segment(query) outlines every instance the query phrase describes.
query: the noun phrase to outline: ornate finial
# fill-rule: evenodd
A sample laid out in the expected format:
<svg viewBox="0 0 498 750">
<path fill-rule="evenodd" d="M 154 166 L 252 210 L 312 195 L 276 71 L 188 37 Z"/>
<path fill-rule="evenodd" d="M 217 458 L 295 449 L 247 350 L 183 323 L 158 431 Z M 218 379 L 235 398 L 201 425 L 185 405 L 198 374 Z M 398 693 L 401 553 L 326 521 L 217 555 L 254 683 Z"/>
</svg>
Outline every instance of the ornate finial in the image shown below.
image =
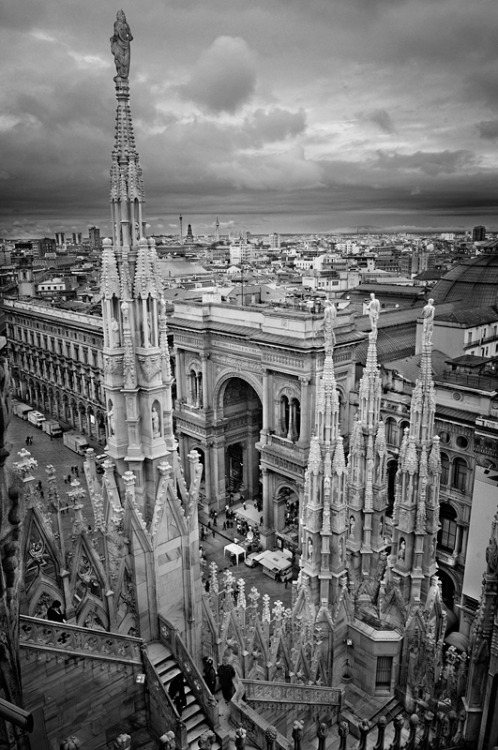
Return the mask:
<svg viewBox="0 0 498 750">
<path fill-rule="evenodd" d="M 327 300 L 325 305 L 324 314 L 324 328 L 325 350 L 326 355 L 331 355 L 336 342 L 335 332 L 334 331 L 337 315 L 337 310 L 334 304 L 329 300 Z"/>
<path fill-rule="evenodd" d="M 376 340 L 378 331 L 377 324 L 380 313 L 381 306 L 379 300 L 377 300 L 374 293 L 370 293 L 370 301 L 367 306 L 367 310 L 370 318 L 371 326 L 371 333 Z"/>
<path fill-rule="evenodd" d="M 128 80 L 130 64 L 130 43 L 133 39 L 129 25 L 128 25 L 124 11 L 121 10 L 117 12 L 116 20 L 114 23 L 114 35 L 110 38 L 111 46 L 111 51 L 114 57 L 117 74 L 117 77 Z"/>
<path fill-rule="evenodd" d="M 435 312 L 434 301 L 433 299 L 429 299 L 427 304 L 423 310 L 423 345 L 432 345 L 432 340 L 433 324 Z"/>
</svg>

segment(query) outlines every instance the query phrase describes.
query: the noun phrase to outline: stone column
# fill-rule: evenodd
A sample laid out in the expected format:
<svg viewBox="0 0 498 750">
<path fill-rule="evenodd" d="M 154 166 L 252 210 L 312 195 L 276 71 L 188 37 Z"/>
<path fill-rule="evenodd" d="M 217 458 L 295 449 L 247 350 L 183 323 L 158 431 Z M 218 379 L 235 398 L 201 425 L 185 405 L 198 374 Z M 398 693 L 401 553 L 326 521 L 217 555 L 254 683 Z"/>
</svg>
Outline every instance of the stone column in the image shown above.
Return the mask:
<svg viewBox="0 0 498 750">
<path fill-rule="evenodd" d="M 178 399 L 181 400 L 185 399 L 188 400 L 187 395 L 186 388 L 188 388 L 187 377 L 185 371 L 185 351 L 177 348 L 176 357 L 176 372 L 177 394 Z"/>
<path fill-rule="evenodd" d="M 271 404 L 271 381 L 270 372 L 266 367 L 263 371 L 263 423 L 262 430 L 265 435 L 270 428 L 271 424 L 270 416 Z"/>
<path fill-rule="evenodd" d="M 205 447 L 204 454 L 205 457 L 204 462 L 204 482 L 206 499 L 206 503 L 210 506 L 212 495 L 213 497 L 212 488 L 212 472 L 211 468 L 212 454 L 212 449 L 213 441 L 208 441 Z"/>
<path fill-rule="evenodd" d="M 206 409 L 210 407 L 209 400 L 208 376 L 208 363 L 209 355 L 201 355 L 202 371 L 202 408 Z"/>
<path fill-rule="evenodd" d="M 301 389 L 301 419 L 299 441 L 300 444 L 308 445 L 310 441 L 310 417 L 311 413 L 310 404 L 310 388 L 309 390 L 310 381 L 310 377 L 300 377 Z"/>
</svg>

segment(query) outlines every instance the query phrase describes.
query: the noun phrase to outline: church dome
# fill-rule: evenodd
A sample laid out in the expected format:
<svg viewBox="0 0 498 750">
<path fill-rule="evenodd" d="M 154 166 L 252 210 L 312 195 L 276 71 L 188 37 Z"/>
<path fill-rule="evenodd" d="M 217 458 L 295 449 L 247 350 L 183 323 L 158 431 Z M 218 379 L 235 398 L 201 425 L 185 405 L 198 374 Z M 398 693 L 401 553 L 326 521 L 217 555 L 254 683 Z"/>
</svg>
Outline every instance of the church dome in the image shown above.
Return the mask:
<svg viewBox="0 0 498 750">
<path fill-rule="evenodd" d="M 494 240 L 481 247 L 481 254 L 465 261 L 453 268 L 440 279 L 431 291 L 430 295 L 436 303 L 461 301 L 468 307 L 492 306 L 498 304 L 498 241 Z"/>
</svg>

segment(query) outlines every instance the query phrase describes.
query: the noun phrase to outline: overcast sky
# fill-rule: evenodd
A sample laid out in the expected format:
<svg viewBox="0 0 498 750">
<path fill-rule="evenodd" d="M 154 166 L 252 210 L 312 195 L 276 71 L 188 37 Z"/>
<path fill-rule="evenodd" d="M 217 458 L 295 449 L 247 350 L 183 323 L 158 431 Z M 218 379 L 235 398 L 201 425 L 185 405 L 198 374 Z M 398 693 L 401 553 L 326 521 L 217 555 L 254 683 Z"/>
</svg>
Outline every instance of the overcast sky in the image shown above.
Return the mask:
<svg viewBox="0 0 498 750">
<path fill-rule="evenodd" d="M 481 223 L 498 229 L 498 3 L 494 0 L 142 0 L 123 7 L 133 35 L 130 78 L 132 115 L 146 190 L 146 216 L 153 232 L 178 233 L 180 212 L 196 233 L 212 232 L 217 215 L 222 228 L 260 232 L 331 231 L 348 227 L 469 227 Z M 109 41 L 119 4 L 102 0 L 2 0 L 0 17 L 3 68 L 0 86 L 0 237 L 42 236 L 59 230 L 87 232 L 88 225 L 100 225 L 102 235 L 109 234 L 109 171 L 115 120 L 114 66 Z"/>
</svg>

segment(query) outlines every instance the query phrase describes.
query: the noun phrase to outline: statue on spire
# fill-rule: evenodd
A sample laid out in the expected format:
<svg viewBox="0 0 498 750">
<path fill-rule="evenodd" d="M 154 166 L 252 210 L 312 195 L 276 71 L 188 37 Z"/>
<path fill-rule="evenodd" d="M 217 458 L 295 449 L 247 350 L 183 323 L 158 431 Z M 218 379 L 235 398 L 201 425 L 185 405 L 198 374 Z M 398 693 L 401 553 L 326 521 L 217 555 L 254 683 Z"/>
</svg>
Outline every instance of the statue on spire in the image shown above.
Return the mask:
<svg viewBox="0 0 498 750">
<path fill-rule="evenodd" d="M 111 51 L 114 57 L 115 64 L 118 77 L 125 79 L 129 77 L 130 59 L 130 44 L 133 39 L 129 25 L 128 25 L 124 11 L 122 10 L 117 12 L 116 20 L 114 23 L 114 35 L 110 38 L 111 46 Z"/>
<path fill-rule="evenodd" d="M 381 306 L 379 300 L 377 300 L 374 293 L 370 293 L 370 301 L 367 306 L 367 310 L 370 318 L 371 326 L 371 332 L 377 339 L 377 324 L 380 313 Z"/>
<path fill-rule="evenodd" d="M 325 304 L 324 315 L 324 328 L 325 350 L 325 354 L 332 354 L 336 341 L 334 329 L 337 316 L 337 310 L 334 304 L 328 299 Z"/>
<path fill-rule="evenodd" d="M 433 324 L 435 314 L 434 299 L 429 299 L 427 304 L 423 310 L 423 345 L 432 344 L 432 340 Z"/>
</svg>

